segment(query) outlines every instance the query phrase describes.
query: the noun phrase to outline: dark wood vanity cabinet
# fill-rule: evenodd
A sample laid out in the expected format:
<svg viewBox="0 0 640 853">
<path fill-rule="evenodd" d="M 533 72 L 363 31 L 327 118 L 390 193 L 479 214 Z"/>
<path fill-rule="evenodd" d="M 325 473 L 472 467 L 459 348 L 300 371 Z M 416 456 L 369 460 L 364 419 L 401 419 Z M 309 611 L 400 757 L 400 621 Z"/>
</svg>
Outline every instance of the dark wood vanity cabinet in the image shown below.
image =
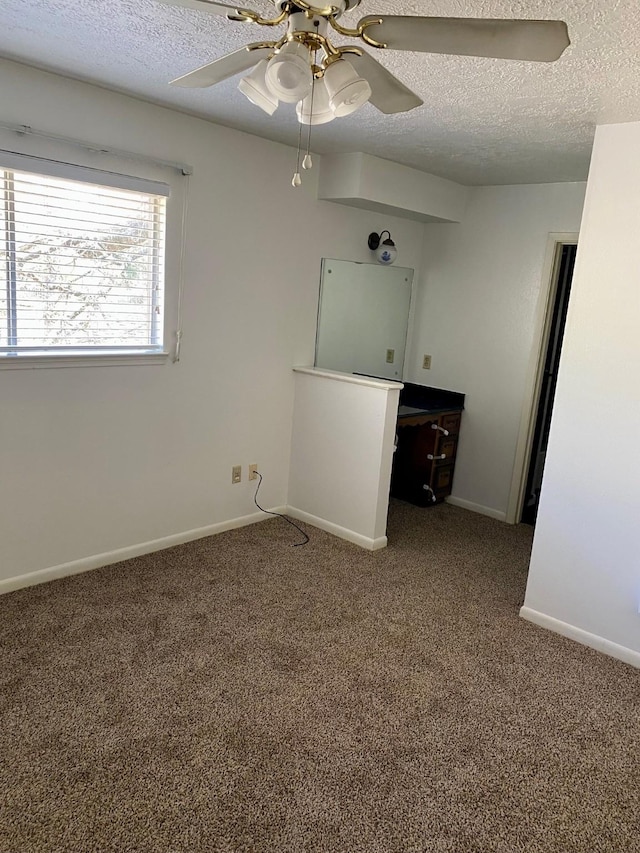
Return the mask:
<svg viewBox="0 0 640 853">
<path fill-rule="evenodd" d="M 394 456 L 391 485 L 391 495 L 420 506 L 429 506 L 442 501 L 451 494 L 462 411 L 458 410 L 402 414 L 402 405 L 397 424 L 397 444 Z"/>
</svg>

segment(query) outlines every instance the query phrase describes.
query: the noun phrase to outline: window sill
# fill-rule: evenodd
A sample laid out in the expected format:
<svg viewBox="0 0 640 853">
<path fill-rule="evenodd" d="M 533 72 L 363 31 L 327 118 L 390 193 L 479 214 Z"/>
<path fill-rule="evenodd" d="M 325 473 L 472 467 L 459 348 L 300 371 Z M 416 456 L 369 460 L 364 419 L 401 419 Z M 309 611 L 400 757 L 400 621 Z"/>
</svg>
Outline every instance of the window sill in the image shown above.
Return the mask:
<svg viewBox="0 0 640 853">
<path fill-rule="evenodd" d="M 140 353 L 130 352 L 129 353 L 71 354 L 23 354 L 15 356 L 0 356 L 0 370 L 7 369 L 67 368 L 72 367 L 130 366 L 135 365 L 152 365 L 165 364 L 169 356 L 169 352 Z"/>
</svg>

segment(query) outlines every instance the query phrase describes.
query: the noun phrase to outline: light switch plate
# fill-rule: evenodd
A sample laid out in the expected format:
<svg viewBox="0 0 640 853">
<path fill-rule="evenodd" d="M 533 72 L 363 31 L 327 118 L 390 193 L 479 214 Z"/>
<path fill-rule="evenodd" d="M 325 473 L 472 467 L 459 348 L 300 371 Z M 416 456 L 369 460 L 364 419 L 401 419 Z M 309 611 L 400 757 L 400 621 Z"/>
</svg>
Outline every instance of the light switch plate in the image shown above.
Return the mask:
<svg viewBox="0 0 640 853">
<path fill-rule="evenodd" d="M 393 349 L 387 349 L 386 352 L 386 363 L 390 363 L 391 365 L 394 361 L 395 355 L 395 350 Z"/>
</svg>

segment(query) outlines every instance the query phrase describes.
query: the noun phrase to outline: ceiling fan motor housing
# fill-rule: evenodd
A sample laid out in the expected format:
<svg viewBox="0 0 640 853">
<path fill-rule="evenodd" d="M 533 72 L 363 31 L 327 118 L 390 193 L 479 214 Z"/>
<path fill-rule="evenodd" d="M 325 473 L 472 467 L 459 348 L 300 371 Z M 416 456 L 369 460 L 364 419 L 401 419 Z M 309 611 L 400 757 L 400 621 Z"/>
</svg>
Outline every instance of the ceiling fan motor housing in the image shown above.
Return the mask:
<svg viewBox="0 0 640 853">
<path fill-rule="evenodd" d="M 322 36 L 326 37 L 329 25 L 327 19 L 320 16 L 307 17 L 306 13 L 302 12 L 295 12 L 290 14 L 287 24 L 287 31 L 289 35 L 296 33 L 308 33 L 313 34 L 318 33 Z"/>
<path fill-rule="evenodd" d="M 324 4 L 320 1 L 318 5 L 309 4 L 313 9 L 319 12 L 324 9 L 331 7 L 337 10 L 334 17 L 339 18 L 345 12 L 355 8 L 360 4 L 361 0 L 332 0 L 332 3 Z M 304 8 L 298 7 L 290 0 L 273 0 L 276 10 L 280 13 L 288 8 L 292 14 L 306 11 Z"/>
</svg>

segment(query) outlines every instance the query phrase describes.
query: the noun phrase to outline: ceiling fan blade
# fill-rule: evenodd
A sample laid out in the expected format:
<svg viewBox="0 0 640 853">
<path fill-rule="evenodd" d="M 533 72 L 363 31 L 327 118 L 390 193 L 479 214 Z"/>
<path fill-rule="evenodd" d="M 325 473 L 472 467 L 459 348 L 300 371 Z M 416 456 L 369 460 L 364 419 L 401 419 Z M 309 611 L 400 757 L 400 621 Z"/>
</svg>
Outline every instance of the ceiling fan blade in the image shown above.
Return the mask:
<svg viewBox="0 0 640 853">
<path fill-rule="evenodd" d="M 246 21 L 251 20 L 251 16 L 255 17 L 259 17 L 258 13 L 250 12 L 248 17 L 244 12 L 248 11 L 241 7 L 235 6 L 231 6 L 211 0 L 157 0 L 167 5 L 178 6 L 208 12 L 224 16 L 231 20 L 238 21 Z"/>
<path fill-rule="evenodd" d="M 171 81 L 170 85 L 187 88 L 206 88 L 251 68 L 262 59 L 270 55 L 272 48 L 259 42 L 259 46 L 248 45 Z"/>
<path fill-rule="evenodd" d="M 444 18 L 401 16 L 368 15 L 358 23 L 365 26 L 364 32 L 366 37 L 382 43 L 389 49 L 445 54 L 549 62 L 557 60 L 570 43 L 567 25 L 562 21 Z"/>
<path fill-rule="evenodd" d="M 380 63 L 367 53 L 362 51 L 362 55 L 349 54 L 347 58 L 356 70 L 358 74 L 369 82 L 372 92 L 369 102 L 384 114 L 392 114 L 407 111 L 422 105 L 423 101 Z"/>
</svg>

